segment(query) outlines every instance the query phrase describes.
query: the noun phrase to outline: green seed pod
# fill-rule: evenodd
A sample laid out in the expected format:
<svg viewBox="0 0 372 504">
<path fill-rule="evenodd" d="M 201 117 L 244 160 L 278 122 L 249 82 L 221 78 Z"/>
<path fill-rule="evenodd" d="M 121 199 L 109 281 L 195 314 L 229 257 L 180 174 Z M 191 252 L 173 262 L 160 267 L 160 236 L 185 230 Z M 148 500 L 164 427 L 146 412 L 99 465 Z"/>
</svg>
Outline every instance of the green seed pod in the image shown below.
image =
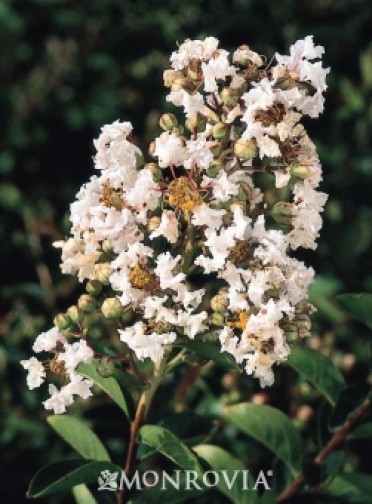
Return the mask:
<svg viewBox="0 0 372 504">
<path fill-rule="evenodd" d="M 253 139 L 246 139 L 240 138 L 235 142 L 234 147 L 234 152 L 237 157 L 242 160 L 246 161 L 250 160 L 258 155 L 258 151 L 256 143 Z"/>
<path fill-rule="evenodd" d="M 119 318 L 122 315 L 123 311 L 123 307 L 117 297 L 112 297 L 114 298 L 106 298 L 101 307 L 102 314 L 103 314 L 105 318 L 112 320 Z"/>
<path fill-rule="evenodd" d="M 87 283 L 86 287 L 86 291 L 93 296 L 97 296 L 101 293 L 102 289 L 102 284 L 97 280 L 91 280 Z"/>
<path fill-rule="evenodd" d="M 98 281 L 104 285 L 109 285 L 109 279 L 112 273 L 112 270 L 110 266 L 110 263 L 106 262 L 107 263 L 100 263 L 95 265 L 95 276 Z"/>
<path fill-rule="evenodd" d="M 65 330 L 69 328 L 73 322 L 68 314 L 60 313 L 55 316 L 53 321 L 55 326 L 56 326 L 61 330 Z"/>
<path fill-rule="evenodd" d="M 92 296 L 88 294 L 84 294 L 79 297 L 78 304 L 77 303 L 78 308 L 84 312 L 89 313 L 95 310 L 97 303 L 96 304 L 96 299 Z"/>
<path fill-rule="evenodd" d="M 159 122 L 160 127 L 165 131 L 170 131 L 174 128 L 178 126 L 178 120 L 176 116 L 174 114 L 170 113 L 166 113 L 161 116 Z"/>
</svg>

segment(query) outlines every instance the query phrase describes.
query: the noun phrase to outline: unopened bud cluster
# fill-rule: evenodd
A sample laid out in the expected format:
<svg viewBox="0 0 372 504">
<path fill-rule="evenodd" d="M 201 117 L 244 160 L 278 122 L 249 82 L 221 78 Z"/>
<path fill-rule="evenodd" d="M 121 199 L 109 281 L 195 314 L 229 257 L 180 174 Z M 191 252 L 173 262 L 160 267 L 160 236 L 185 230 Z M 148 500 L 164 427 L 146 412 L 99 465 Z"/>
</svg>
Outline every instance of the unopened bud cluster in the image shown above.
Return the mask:
<svg viewBox="0 0 372 504">
<path fill-rule="evenodd" d="M 220 48 L 217 39 L 187 40 L 170 56 L 171 68 L 164 73 L 164 84 L 170 91 L 166 99 L 184 112 L 162 114 L 159 124 L 163 131 L 150 145 L 146 165 L 141 151 L 131 140 L 131 123 L 118 121 L 103 127 L 99 137 L 94 143 L 97 150 L 95 165 L 97 172 L 80 190 L 71 208 L 71 237 L 55 245 L 62 249 L 62 272 L 77 275 L 80 282 L 87 282 L 87 293 L 80 297 L 74 314 L 62 314 L 54 320 L 59 331 L 65 332 L 71 324 L 80 323 L 77 314 L 98 312 L 105 319 L 117 324 L 117 336 L 138 359 L 163 360 L 174 345 L 192 339 L 202 340 L 212 335 L 222 351 L 228 352 L 265 386 L 273 382 L 272 364 L 286 360 L 290 351 L 288 343 L 309 334 L 311 305 L 306 302 L 308 286 L 315 272 L 290 254 L 299 247 L 314 249 L 322 222 L 320 214 L 328 196 L 316 190 L 321 180 L 321 168 L 315 147 L 300 122 L 303 115 L 316 117 L 322 112 L 327 70 L 320 63 L 324 48 L 315 46 L 310 36 L 291 45 L 289 57 L 276 54 L 271 63 L 244 45 L 231 54 Z"/>
</svg>

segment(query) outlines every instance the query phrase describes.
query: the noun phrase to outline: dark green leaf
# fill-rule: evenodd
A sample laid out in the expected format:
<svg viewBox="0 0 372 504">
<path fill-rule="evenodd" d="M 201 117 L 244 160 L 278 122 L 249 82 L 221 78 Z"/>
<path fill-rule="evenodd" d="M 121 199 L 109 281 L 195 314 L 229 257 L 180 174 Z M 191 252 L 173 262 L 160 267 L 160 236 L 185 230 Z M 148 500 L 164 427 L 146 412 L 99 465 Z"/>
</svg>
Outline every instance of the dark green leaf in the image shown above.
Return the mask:
<svg viewBox="0 0 372 504">
<path fill-rule="evenodd" d="M 67 460 L 50 464 L 41 468 L 31 481 L 26 497 L 33 498 L 43 497 L 70 490 L 77 485 L 85 483 L 98 483 L 98 479 L 102 471 L 108 470 L 112 473 L 118 472 L 118 478 L 120 478 L 121 468 L 109 462 L 97 461 L 87 463 L 86 461 L 80 460 Z"/>
<path fill-rule="evenodd" d="M 76 504 L 97 504 L 97 502 L 85 484 L 81 484 L 74 487 L 73 486 L 72 492 L 76 502 Z"/>
<path fill-rule="evenodd" d="M 351 387 L 348 387 L 342 390 L 339 398 L 337 402 L 329 420 L 329 428 L 333 431 L 338 430 L 344 424 L 347 419 L 365 400 L 367 396 L 369 389 L 366 387 L 360 387 L 355 386 Z"/>
<path fill-rule="evenodd" d="M 201 459 L 206 461 L 213 471 L 217 471 L 219 475 L 219 480 L 216 488 L 230 499 L 235 504 L 254 504 L 257 499 L 257 491 L 252 490 L 254 483 L 243 463 L 225 450 L 217 446 L 204 444 L 194 447 L 193 449 Z M 249 478 L 244 482 L 244 474 Z M 244 487 L 248 488 L 251 491 L 247 491 Z"/>
<path fill-rule="evenodd" d="M 368 293 L 352 293 L 348 294 L 344 294 L 336 296 L 336 298 L 341 305 L 349 312 L 362 322 L 372 329 L 372 294 Z"/>
<path fill-rule="evenodd" d="M 196 471 L 198 477 L 202 478 L 203 472 L 202 468 L 199 463 L 197 458 L 193 452 L 178 438 L 171 432 L 163 427 L 152 425 L 145 425 L 139 429 L 138 435 L 138 439 L 140 443 L 147 445 L 151 447 L 184 469 Z"/>
<path fill-rule="evenodd" d="M 352 431 L 348 436 L 347 439 L 351 440 L 356 439 L 372 439 L 372 422 L 367 422 L 367 423 L 360 425 L 353 430 Z"/>
<path fill-rule="evenodd" d="M 217 344 L 213 343 L 194 341 L 190 341 L 182 345 L 186 348 L 194 352 L 215 362 L 222 367 L 229 370 L 232 369 L 238 369 L 238 365 L 232 356 L 225 352 L 221 352 Z"/>
<path fill-rule="evenodd" d="M 345 473 L 337 476 L 321 491 L 323 493 L 343 499 L 351 503 L 362 503 L 369 504 L 371 503 L 372 487 L 372 479 L 370 475 L 358 473 Z"/>
<path fill-rule="evenodd" d="M 65 415 L 57 415 L 53 416 L 50 416 L 46 419 L 53 429 L 73 448 L 83 457 L 86 459 L 101 461 L 111 461 L 110 457 L 106 449 L 94 432 L 83 422 L 80 420 L 71 416 Z"/>
<path fill-rule="evenodd" d="M 302 376 L 313 384 L 325 397 L 329 403 L 333 406 L 335 405 L 342 389 L 345 385 L 344 380 L 340 372 L 328 358 L 320 353 L 302 346 L 294 346 L 288 359 L 288 364 L 292 367 Z"/>
<path fill-rule="evenodd" d="M 298 475 L 301 470 L 303 447 L 302 439 L 299 433 L 287 416 L 280 411 L 270 406 L 264 405 L 258 405 L 247 403 L 243 403 L 226 408 L 225 413 L 226 418 L 239 429 L 267 447 L 270 450 L 289 467 L 293 475 Z"/>
<path fill-rule="evenodd" d="M 81 375 L 86 377 L 90 379 L 111 397 L 115 403 L 119 406 L 126 415 L 127 417 L 129 414 L 127 405 L 125 399 L 121 390 L 115 378 L 111 377 L 103 377 L 98 373 L 97 368 L 99 364 L 99 360 L 95 359 L 89 364 L 83 364 L 83 363 L 78 366 L 78 371 Z"/>
</svg>

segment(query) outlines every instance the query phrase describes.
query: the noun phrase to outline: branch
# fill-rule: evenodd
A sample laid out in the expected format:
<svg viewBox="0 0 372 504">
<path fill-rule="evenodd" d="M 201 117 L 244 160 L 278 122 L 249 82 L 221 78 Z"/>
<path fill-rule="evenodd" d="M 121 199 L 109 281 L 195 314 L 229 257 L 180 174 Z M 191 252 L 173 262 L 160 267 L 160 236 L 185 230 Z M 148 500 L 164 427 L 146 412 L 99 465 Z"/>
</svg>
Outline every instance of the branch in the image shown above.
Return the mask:
<svg viewBox="0 0 372 504">
<path fill-rule="evenodd" d="M 353 415 L 346 420 L 341 429 L 337 432 L 333 436 L 319 453 L 314 460 L 315 463 L 320 465 L 345 439 L 352 428 L 362 417 L 368 410 L 372 404 L 367 399 L 356 411 Z M 283 502 L 289 499 L 302 489 L 305 484 L 305 478 L 301 475 L 296 478 L 293 481 L 283 492 L 278 498 L 276 502 Z"/>
</svg>

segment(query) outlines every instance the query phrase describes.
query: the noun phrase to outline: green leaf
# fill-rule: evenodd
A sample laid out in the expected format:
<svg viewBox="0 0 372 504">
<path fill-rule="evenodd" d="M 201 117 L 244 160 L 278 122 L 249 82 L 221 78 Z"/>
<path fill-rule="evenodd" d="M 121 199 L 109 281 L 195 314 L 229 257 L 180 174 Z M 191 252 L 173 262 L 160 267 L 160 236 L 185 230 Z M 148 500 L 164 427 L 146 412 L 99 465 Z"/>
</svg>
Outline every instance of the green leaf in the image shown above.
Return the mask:
<svg viewBox="0 0 372 504">
<path fill-rule="evenodd" d="M 135 388 L 139 390 L 143 390 L 143 386 L 138 379 L 134 376 L 128 373 L 118 369 L 113 370 L 113 376 L 123 387 L 128 388 Z"/>
<path fill-rule="evenodd" d="M 72 492 L 76 502 L 76 504 L 97 504 L 97 502 L 85 484 L 81 484 L 72 488 Z"/>
<path fill-rule="evenodd" d="M 80 420 L 71 416 L 65 415 L 47 416 L 47 420 L 50 425 L 61 437 L 85 459 L 101 461 L 111 461 L 110 457 L 106 449 L 94 432 L 83 422 Z"/>
<path fill-rule="evenodd" d="M 145 425 L 139 429 L 138 435 L 138 439 L 140 443 L 147 445 L 151 447 L 184 469 L 196 471 L 198 477 L 202 478 L 203 474 L 203 470 L 196 456 L 185 444 L 170 431 L 162 427 L 154 425 Z"/>
<path fill-rule="evenodd" d="M 222 367 L 229 370 L 232 369 L 238 369 L 238 365 L 234 359 L 231 355 L 225 352 L 221 352 L 218 346 L 218 344 L 214 343 L 203 342 L 197 341 L 191 341 L 181 345 L 184 347 L 194 352 L 215 362 Z"/>
<path fill-rule="evenodd" d="M 361 439 L 372 439 L 372 422 L 367 422 L 367 423 L 360 425 L 353 430 L 347 437 L 348 440 Z"/>
<path fill-rule="evenodd" d="M 252 490 L 254 483 L 243 463 L 238 459 L 234 457 L 227 451 L 217 446 L 206 444 L 202 444 L 193 448 L 197 455 L 208 463 L 213 471 L 218 471 L 220 477 L 216 488 L 227 497 L 235 504 L 255 504 L 258 496 L 257 491 Z M 244 474 L 248 477 L 246 482 L 243 481 Z M 244 490 L 244 486 L 252 491 Z"/>
<path fill-rule="evenodd" d="M 39 470 L 32 480 L 27 493 L 27 497 L 32 498 L 44 497 L 69 490 L 78 485 L 85 483 L 98 483 L 101 472 L 107 470 L 113 473 L 117 472 L 121 475 L 121 468 L 118 466 L 109 462 L 98 461 L 88 462 L 81 460 L 67 460 L 53 463 L 46 466 Z"/>
<path fill-rule="evenodd" d="M 350 415 L 354 413 L 364 402 L 368 398 L 369 387 L 363 386 L 351 386 L 343 389 L 329 419 L 329 427 L 332 431 L 336 431 L 341 428 Z"/>
<path fill-rule="evenodd" d="M 210 437 L 217 427 L 216 422 L 210 418 L 204 416 L 186 412 L 182 412 L 165 416 L 160 423 L 161 426 L 169 430 L 179 438 L 188 446 L 193 446 L 204 441 L 209 437 Z"/>
<path fill-rule="evenodd" d="M 372 329 L 372 294 L 368 293 L 350 293 L 336 296 L 337 301 L 349 312 L 362 322 Z"/>
<path fill-rule="evenodd" d="M 370 475 L 358 473 L 345 473 L 337 476 L 321 491 L 323 493 L 337 497 L 353 503 L 364 503 L 369 504 L 371 503 L 372 487 L 372 479 Z"/>
<path fill-rule="evenodd" d="M 270 406 L 264 405 L 258 405 L 247 403 L 243 403 L 225 408 L 225 417 L 239 429 L 267 447 L 270 450 L 289 467 L 293 475 L 298 475 L 301 471 L 303 448 L 303 443 L 300 434 L 286 415 L 280 411 Z"/>
<path fill-rule="evenodd" d="M 111 397 L 116 404 L 120 407 L 127 417 L 129 416 L 128 408 L 125 399 L 121 390 L 115 378 L 111 377 L 103 377 L 98 373 L 97 368 L 99 364 L 99 360 L 95 359 L 90 363 L 88 364 L 81 363 L 78 367 L 78 373 L 85 377 L 90 379 Z"/>
<path fill-rule="evenodd" d="M 344 380 L 341 373 L 327 357 L 318 352 L 302 346 L 294 346 L 288 359 L 288 364 L 298 372 L 302 376 L 314 385 L 325 397 L 329 403 L 333 406 L 335 405 L 342 389 L 345 385 Z"/>
</svg>

